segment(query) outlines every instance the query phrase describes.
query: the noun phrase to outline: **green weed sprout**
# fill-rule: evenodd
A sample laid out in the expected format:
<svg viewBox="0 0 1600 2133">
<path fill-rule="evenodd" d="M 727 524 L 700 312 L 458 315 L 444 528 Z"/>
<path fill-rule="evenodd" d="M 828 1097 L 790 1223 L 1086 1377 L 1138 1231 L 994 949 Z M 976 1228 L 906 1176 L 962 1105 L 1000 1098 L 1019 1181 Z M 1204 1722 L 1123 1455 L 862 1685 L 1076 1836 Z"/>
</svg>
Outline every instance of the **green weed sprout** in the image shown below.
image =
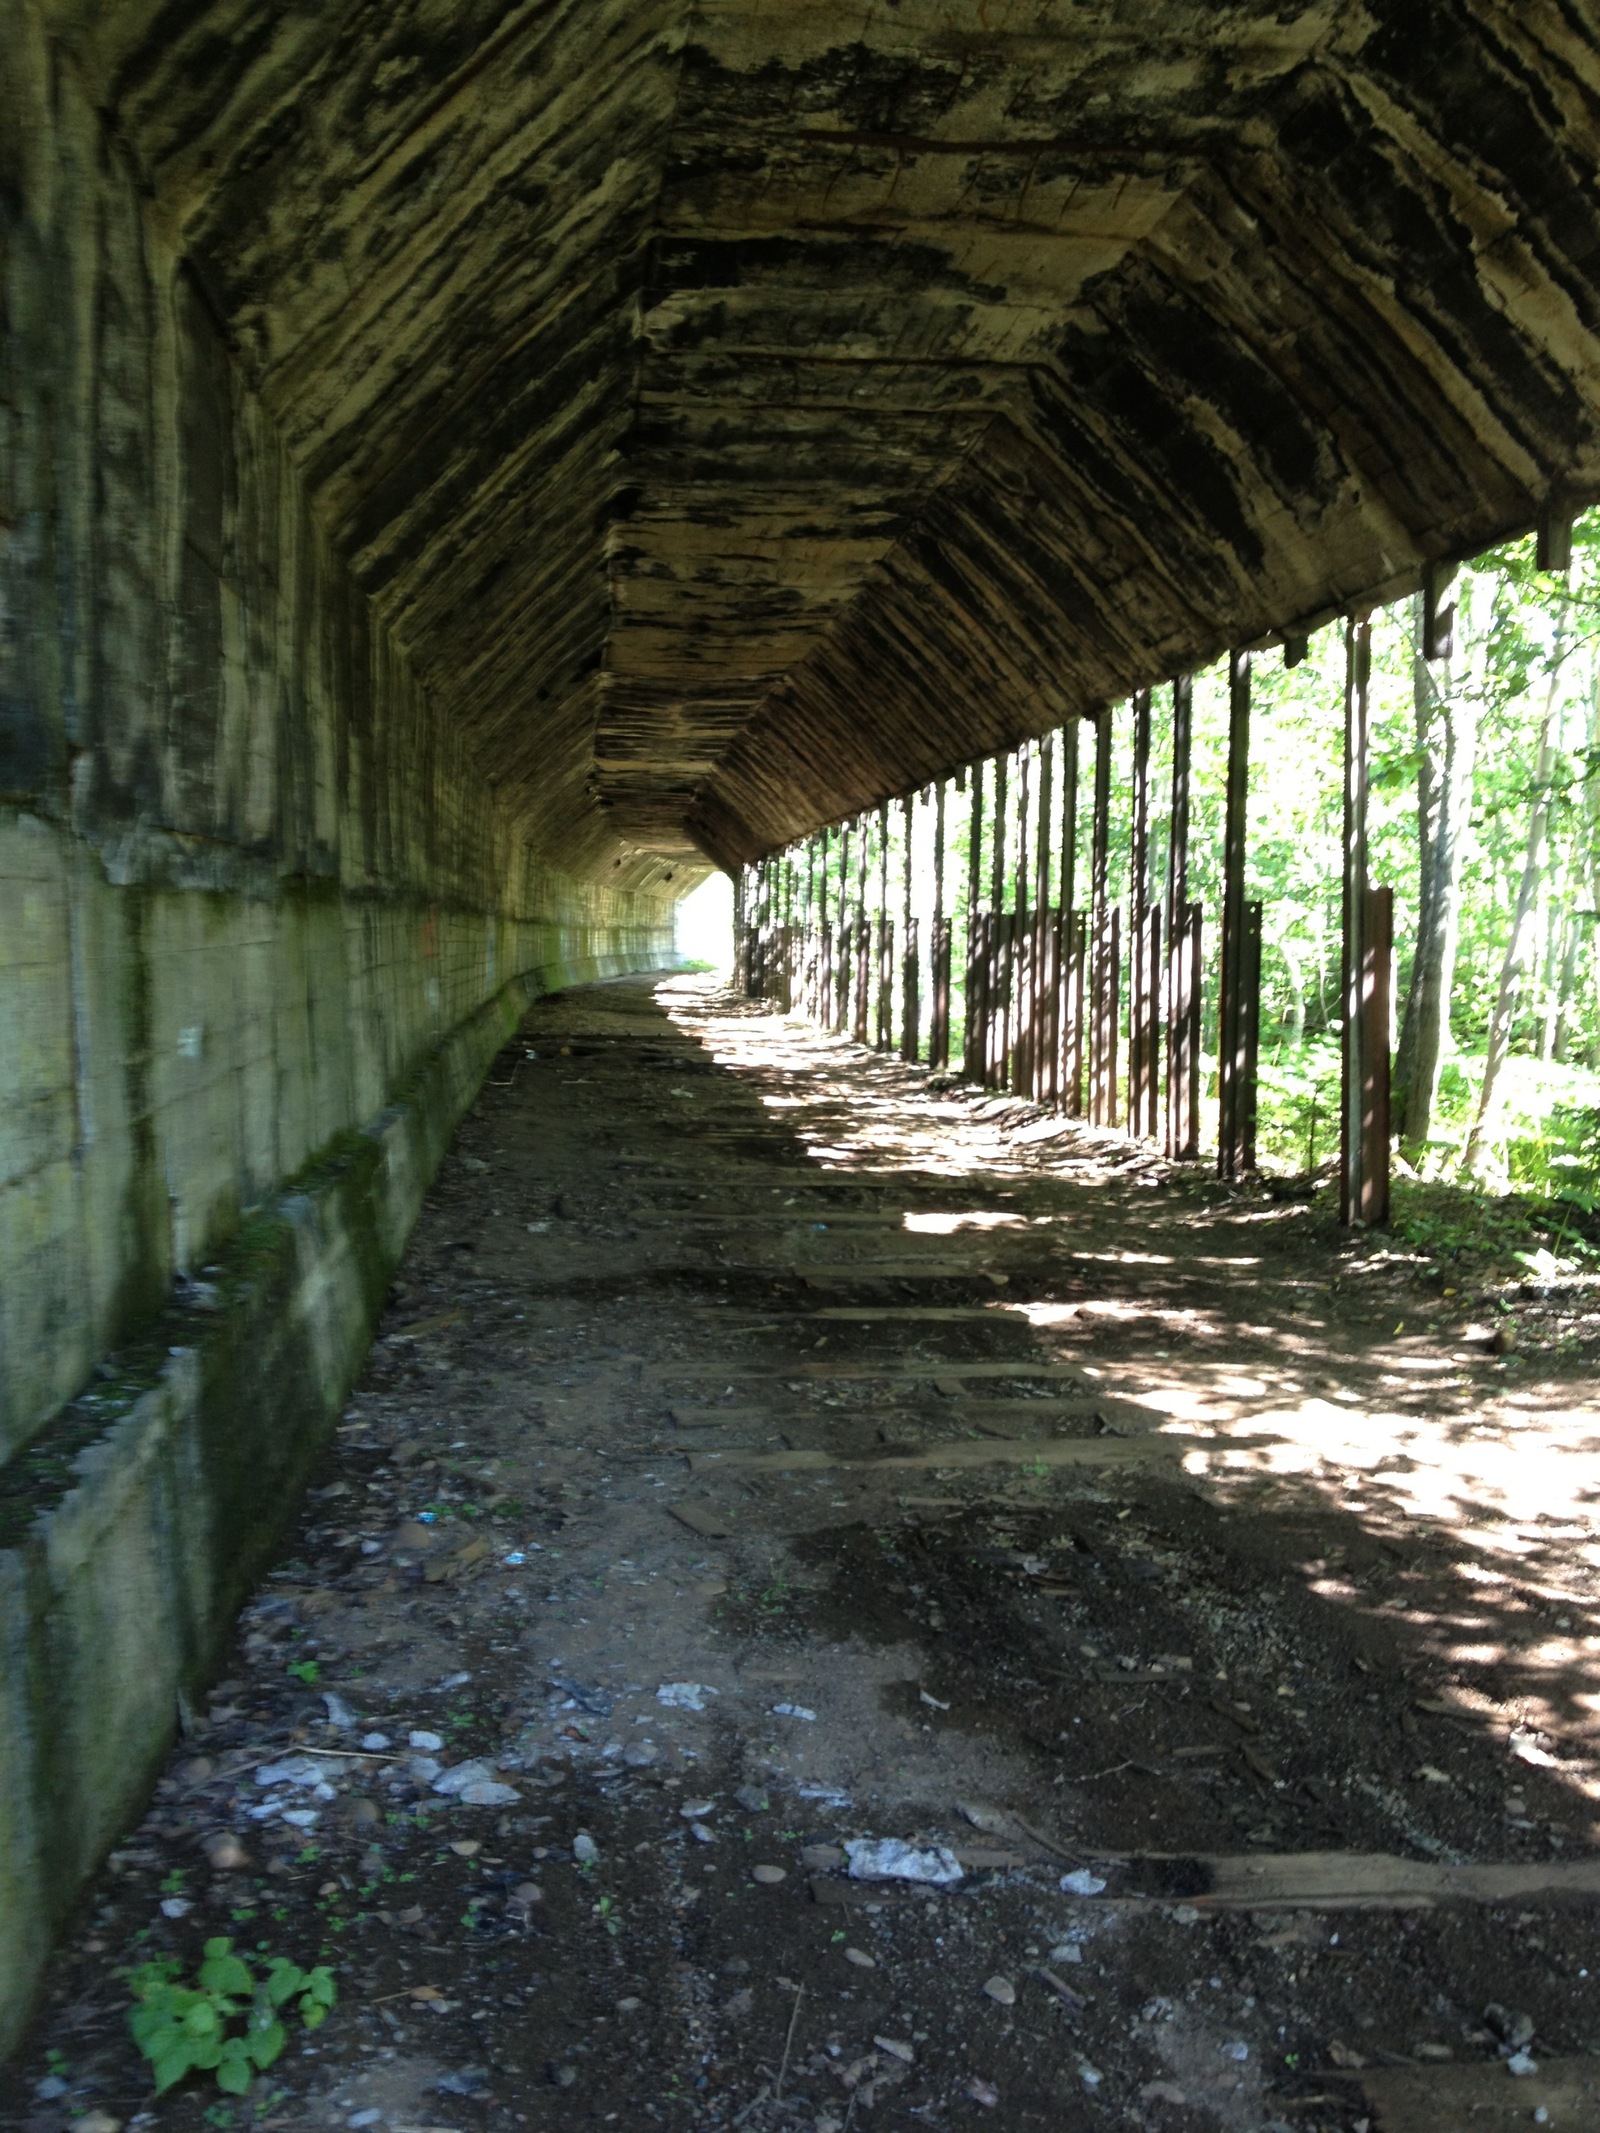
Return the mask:
<svg viewBox="0 0 1600 2133">
<path fill-rule="evenodd" d="M 180 1984 L 181 1964 L 172 1957 L 142 1963 L 127 1974 L 136 2004 L 129 2014 L 129 2027 L 138 2049 L 151 2064 L 158 2096 L 194 2071 L 214 2073 L 218 2087 L 229 2095 L 246 2095 L 256 2074 L 272 2066 L 288 2042 L 283 2018 L 293 2001 L 304 2029 L 317 2029 L 334 2005 L 338 1994 L 331 1970 L 325 1964 L 306 1971 L 281 1956 L 270 1958 L 260 1979 L 224 1936 L 207 1940 L 194 1987 Z"/>
</svg>

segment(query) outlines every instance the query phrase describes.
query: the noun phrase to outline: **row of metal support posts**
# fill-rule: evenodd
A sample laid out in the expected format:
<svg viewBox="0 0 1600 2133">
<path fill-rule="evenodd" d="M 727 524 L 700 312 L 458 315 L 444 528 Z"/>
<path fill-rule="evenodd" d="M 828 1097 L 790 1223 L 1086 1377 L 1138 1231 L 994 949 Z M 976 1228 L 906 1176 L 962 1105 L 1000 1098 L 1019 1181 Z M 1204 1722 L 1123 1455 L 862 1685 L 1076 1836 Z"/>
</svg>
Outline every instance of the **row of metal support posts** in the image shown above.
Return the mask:
<svg viewBox="0 0 1600 2133">
<path fill-rule="evenodd" d="M 1008 808 L 1008 759 L 990 758 L 933 786 L 933 908 L 925 955 L 913 903 L 913 797 L 903 799 L 899 926 L 891 910 L 890 802 L 811 839 L 799 860 L 791 850 L 746 869 L 735 879 L 735 986 L 872 1047 L 943 1070 L 950 1065 L 954 928 L 947 904 L 947 797 L 970 782 L 963 1077 L 1161 1145 L 1174 1161 L 1199 1156 L 1203 909 L 1189 894 L 1192 679 L 1171 684 L 1172 766 L 1165 883 L 1151 879 L 1151 691 L 1134 695 L 1127 939 L 1110 883 L 1111 712 L 1094 716 L 1088 906 L 1076 904 L 1080 721 L 1017 757 L 1017 792 Z M 1371 885 L 1367 870 L 1369 622 L 1363 616 L 1348 624 L 1345 729 L 1341 1206 L 1345 1221 L 1381 1225 L 1388 1217 L 1392 891 Z M 1231 655 L 1218 1000 L 1218 1175 L 1237 1180 L 1255 1167 L 1263 906 L 1245 895 L 1252 657 L 1237 651 Z M 1128 967 L 1126 1098 L 1120 1105 L 1123 961 Z M 1061 787 L 1059 853 L 1051 851 L 1058 746 Z M 988 881 L 982 879 L 985 814 L 990 824 Z"/>
</svg>

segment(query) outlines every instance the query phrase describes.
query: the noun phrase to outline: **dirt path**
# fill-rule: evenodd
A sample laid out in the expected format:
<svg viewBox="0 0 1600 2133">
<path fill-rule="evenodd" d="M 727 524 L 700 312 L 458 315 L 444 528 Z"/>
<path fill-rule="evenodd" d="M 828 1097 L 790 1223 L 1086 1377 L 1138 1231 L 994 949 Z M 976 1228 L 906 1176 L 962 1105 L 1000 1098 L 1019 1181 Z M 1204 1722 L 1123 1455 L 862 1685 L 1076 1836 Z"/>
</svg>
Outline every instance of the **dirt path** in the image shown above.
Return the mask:
<svg viewBox="0 0 1600 2133">
<path fill-rule="evenodd" d="M 570 993 L 533 1013 L 462 1129 L 417 1230 L 370 1364 L 286 1558 L 245 1616 L 230 1673 L 83 1912 L 29 2050 L 0 2079 L 6 2127 L 539 2128 L 1331 2128 L 1600 2127 L 1598 1421 L 1583 1355 L 1496 1359 L 1478 1301 L 1381 1243 L 1350 1244 L 1310 1205 L 1175 1176 L 1128 1144 L 956 1091 L 682 980 Z M 336 1968 L 341 2005 L 235 2105 L 194 2084 L 155 2104 L 123 2027 L 122 1965 L 215 1936 Z M 858 1839 L 897 1839 L 945 1881 L 863 1880 Z"/>
</svg>

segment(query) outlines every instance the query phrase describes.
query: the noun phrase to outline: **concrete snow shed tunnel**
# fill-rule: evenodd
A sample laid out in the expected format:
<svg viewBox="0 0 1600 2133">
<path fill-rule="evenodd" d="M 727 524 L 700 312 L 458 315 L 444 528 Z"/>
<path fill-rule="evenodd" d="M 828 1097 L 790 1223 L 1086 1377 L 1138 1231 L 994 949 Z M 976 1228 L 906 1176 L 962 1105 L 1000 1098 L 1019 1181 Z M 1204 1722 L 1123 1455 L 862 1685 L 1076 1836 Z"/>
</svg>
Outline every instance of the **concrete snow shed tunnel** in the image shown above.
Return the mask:
<svg viewBox="0 0 1600 2133">
<path fill-rule="evenodd" d="M 1492 541 L 1540 523 L 1548 541 L 1600 492 L 1600 14 L 1590 0 L 1193 0 L 761 5 L 752 0 L 427 0 L 271 8 L 239 0 L 10 0 L 0 56 L 0 2041 L 16 2038 L 55 1929 L 142 1797 L 338 1410 L 435 1165 L 495 1052 L 539 993 L 672 964 L 672 907 L 695 884 L 1240 647 L 1267 647 L 1425 583 Z"/>
</svg>

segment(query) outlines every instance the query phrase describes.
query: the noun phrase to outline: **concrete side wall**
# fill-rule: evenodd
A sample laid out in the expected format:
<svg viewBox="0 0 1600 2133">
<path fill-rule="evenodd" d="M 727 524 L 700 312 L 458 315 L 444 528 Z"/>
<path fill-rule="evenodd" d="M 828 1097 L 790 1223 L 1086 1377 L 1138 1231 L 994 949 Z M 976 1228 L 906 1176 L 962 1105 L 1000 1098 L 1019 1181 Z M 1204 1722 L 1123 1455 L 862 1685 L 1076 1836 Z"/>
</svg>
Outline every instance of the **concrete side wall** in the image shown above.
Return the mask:
<svg viewBox="0 0 1600 2133">
<path fill-rule="evenodd" d="M 359 1363 L 386 1280 L 457 1116 L 533 991 L 672 961 L 671 897 L 658 864 L 605 854 L 605 889 L 562 877 L 534 845 L 537 793 L 509 801 L 430 702 L 402 641 L 376 612 L 307 503 L 307 481 L 248 385 L 250 351 L 232 346 L 170 220 L 164 220 L 24 0 L 0 36 L 0 2052 L 15 2036 L 52 1934 L 105 1847 L 136 1810 L 173 1725 L 179 1691 L 202 1677 Z M 202 1270 L 225 1300 L 215 1315 L 174 1308 Z"/>
</svg>

